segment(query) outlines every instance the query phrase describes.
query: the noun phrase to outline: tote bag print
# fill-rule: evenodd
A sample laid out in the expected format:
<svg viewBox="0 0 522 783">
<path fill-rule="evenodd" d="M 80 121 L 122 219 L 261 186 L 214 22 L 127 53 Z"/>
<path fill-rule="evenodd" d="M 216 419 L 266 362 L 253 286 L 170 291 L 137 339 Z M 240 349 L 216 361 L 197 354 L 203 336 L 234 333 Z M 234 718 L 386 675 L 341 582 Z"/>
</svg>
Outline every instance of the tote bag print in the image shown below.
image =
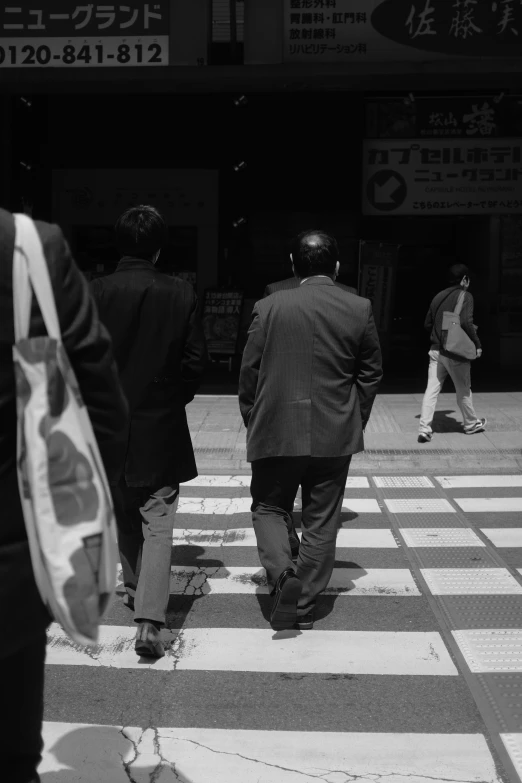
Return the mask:
<svg viewBox="0 0 522 783">
<path fill-rule="evenodd" d="M 16 344 L 13 348 L 17 393 L 18 431 L 18 477 L 35 578 L 44 602 L 72 639 L 81 644 L 91 644 L 97 640 L 98 624 L 114 590 L 116 581 L 116 553 L 114 516 L 109 489 L 89 418 L 73 371 L 63 347 L 47 267 L 36 230 L 27 217 L 16 215 L 17 234 L 13 272 Z M 47 337 L 28 338 L 32 288 L 36 296 L 48 333 Z"/>
</svg>

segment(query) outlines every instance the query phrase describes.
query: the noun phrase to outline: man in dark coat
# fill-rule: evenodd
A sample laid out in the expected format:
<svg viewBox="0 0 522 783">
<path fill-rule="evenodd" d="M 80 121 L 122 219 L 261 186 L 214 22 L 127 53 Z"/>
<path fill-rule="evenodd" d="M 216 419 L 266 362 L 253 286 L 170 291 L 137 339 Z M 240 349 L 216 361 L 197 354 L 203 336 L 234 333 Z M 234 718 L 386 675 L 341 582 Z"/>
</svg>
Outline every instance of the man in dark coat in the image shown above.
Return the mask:
<svg viewBox="0 0 522 783">
<path fill-rule="evenodd" d="M 272 283 L 266 286 L 264 293 L 264 298 L 278 291 L 299 288 L 300 282 L 294 275 L 293 277 Z M 336 286 L 349 292 L 350 293 L 357 294 L 357 289 L 336 281 L 334 276 L 334 282 Z"/>
<path fill-rule="evenodd" d="M 14 340 L 12 272 L 15 231 L 13 216 L 0 209 L 0 491 L 2 499 L 2 514 L 0 526 L 0 604 L 4 630 L 0 652 L 0 688 L 3 706 L 0 722 L 0 758 L 2 780 L 20 783 L 36 783 L 39 779 L 36 771 L 40 761 L 46 628 L 51 620 L 41 599 L 34 579 L 19 492 L 16 467 L 17 416 L 12 348 Z M 124 429 L 127 419 L 127 405 L 120 386 L 108 334 L 100 322 L 87 283 L 75 264 L 60 229 L 55 225 L 36 222 L 51 280 L 64 347 L 76 376 L 87 407 L 103 460 L 107 460 L 112 438 Z M 48 334 L 34 297 L 30 327 L 31 338 Z"/>
<path fill-rule="evenodd" d="M 118 528 L 118 537 L 124 582 L 128 596 L 128 606 L 134 611 L 137 624 L 136 650 L 138 654 L 160 657 L 165 654 L 159 633 L 165 622 L 170 586 L 172 534 L 180 484 L 198 476 L 185 409 L 196 393 L 207 361 L 206 344 L 198 312 L 197 297 L 191 284 L 156 271 L 155 264 L 167 237 L 167 227 L 162 217 L 152 206 L 130 208 L 118 220 L 115 228 L 117 245 L 122 257 L 114 274 L 93 281 L 93 291 L 102 320 L 111 335 L 122 384 L 130 405 L 130 427 L 115 452 L 109 468 L 109 480 L 113 488 Z"/>
<path fill-rule="evenodd" d="M 382 375 L 380 347 L 370 302 L 335 286 L 333 279 L 339 268 L 337 242 L 322 231 L 309 231 L 298 236 L 291 256 L 295 275 L 300 279 L 300 287 L 277 292 L 259 301 L 255 306 L 242 361 L 239 385 L 239 405 L 247 431 L 247 458 L 252 464 L 251 486 L 253 521 L 261 563 L 265 568 L 274 599 L 270 620 L 275 631 L 296 625 L 303 630 L 313 628 L 316 598 L 327 586 L 334 564 L 336 538 L 347 475 L 352 455 L 363 449 L 363 434 Z M 302 537 L 295 571 L 293 567 L 291 546 L 293 501 L 300 483 L 302 487 Z"/>
</svg>

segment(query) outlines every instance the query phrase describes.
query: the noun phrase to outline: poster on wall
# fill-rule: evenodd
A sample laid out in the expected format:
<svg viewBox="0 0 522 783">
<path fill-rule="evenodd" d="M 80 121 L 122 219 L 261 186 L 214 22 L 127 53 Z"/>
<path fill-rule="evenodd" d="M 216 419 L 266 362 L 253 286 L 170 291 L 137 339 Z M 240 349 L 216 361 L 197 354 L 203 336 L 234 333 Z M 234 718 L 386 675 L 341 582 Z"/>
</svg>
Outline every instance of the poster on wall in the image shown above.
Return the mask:
<svg viewBox="0 0 522 783">
<path fill-rule="evenodd" d="M 504 139 L 461 140 L 420 139 L 400 142 L 396 140 L 365 140 L 363 148 L 363 177 L 362 210 L 364 215 L 469 215 L 522 214 L 522 138 Z"/>
<path fill-rule="evenodd" d="M 137 0 L 126 0 L 125 4 L 77 3 L 66 0 L 18 0 L 14 4 L 2 4 L 0 11 L 0 68 L 51 68 L 140 67 L 166 66 L 169 61 L 169 1 L 165 0 L 144 3 Z"/>
<path fill-rule="evenodd" d="M 208 289 L 205 293 L 203 313 L 203 325 L 209 354 L 218 354 L 235 355 L 237 343 L 240 328 L 243 299 L 243 291 L 233 290 Z"/>
<path fill-rule="evenodd" d="M 366 241 L 362 240 L 359 247 L 359 295 L 370 300 L 372 304 L 374 320 L 384 347 L 388 342 L 391 326 L 392 316 L 393 294 L 400 245 L 388 243 Z"/>
<path fill-rule="evenodd" d="M 284 61 L 291 61 L 369 61 L 388 60 L 392 61 L 445 59 L 459 57 L 522 57 L 522 4 L 517 0 L 500 0 L 496 2 L 477 2 L 470 0 L 439 2 L 435 0 L 284 0 Z"/>
</svg>

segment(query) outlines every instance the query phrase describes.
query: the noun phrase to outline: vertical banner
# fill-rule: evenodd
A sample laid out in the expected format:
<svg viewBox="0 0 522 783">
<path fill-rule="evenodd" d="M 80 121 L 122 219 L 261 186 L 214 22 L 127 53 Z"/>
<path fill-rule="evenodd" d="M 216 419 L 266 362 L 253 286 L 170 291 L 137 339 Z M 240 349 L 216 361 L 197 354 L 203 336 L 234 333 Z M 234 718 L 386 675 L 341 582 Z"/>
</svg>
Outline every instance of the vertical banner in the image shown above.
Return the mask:
<svg viewBox="0 0 522 783">
<path fill-rule="evenodd" d="M 388 349 L 393 313 L 393 298 L 398 258 L 399 245 L 389 243 L 375 242 L 361 240 L 359 248 L 359 294 L 371 301 L 376 324 L 383 350 Z"/>
<path fill-rule="evenodd" d="M 240 325 L 243 300 L 243 291 L 232 290 L 208 289 L 205 294 L 203 313 L 203 325 L 209 354 L 218 354 L 235 355 Z"/>
</svg>

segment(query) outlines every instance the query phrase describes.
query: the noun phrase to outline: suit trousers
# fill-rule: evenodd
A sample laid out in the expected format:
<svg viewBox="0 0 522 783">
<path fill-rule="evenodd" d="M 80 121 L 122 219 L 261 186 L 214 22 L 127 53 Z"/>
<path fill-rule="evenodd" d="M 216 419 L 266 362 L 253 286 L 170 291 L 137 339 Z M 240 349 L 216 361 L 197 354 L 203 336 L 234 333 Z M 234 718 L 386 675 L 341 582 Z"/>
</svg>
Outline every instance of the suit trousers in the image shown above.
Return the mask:
<svg viewBox="0 0 522 783">
<path fill-rule="evenodd" d="M 280 575 L 285 569 L 293 568 L 291 546 L 293 520 L 291 514 L 298 487 L 302 486 L 302 534 L 296 571 L 303 586 L 298 605 L 298 616 L 313 611 L 318 595 L 327 587 L 334 566 L 337 531 L 340 525 L 340 516 L 345 486 L 351 459 L 349 455 L 334 458 L 298 457 L 276 457 L 252 461 L 251 493 L 253 502 L 251 508 L 260 561 L 266 570 L 269 589 L 273 590 Z"/>
<path fill-rule="evenodd" d="M 112 486 L 117 525 L 118 541 L 125 589 L 130 597 L 134 599 L 135 612 L 134 617 L 136 622 L 148 620 L 164 625 L 170 591 L 171 557 L 174 521 L 179 498 L 179 485 L 175 487 L 164 487 L 158 490 L 144 487 L 128 487 L 123 477 L 116 486 Z"/>
<path fill-rule="evenodd" d="M 0 779 L 10 783 L 39 783 L 40 779 L 37 772 L 40 761 L 43 744 L 41 736 L 43 715 L 44 667 L 47 638 L 45 632 L 41 632 L 22 647 L 13 651 L 7 657 L 0 657 L 0 690 L 2 694 L 2 708 L 0 718 Z M 31 617 L 20 617 L 21 622 L 30 623 Z"/>
</svg>

